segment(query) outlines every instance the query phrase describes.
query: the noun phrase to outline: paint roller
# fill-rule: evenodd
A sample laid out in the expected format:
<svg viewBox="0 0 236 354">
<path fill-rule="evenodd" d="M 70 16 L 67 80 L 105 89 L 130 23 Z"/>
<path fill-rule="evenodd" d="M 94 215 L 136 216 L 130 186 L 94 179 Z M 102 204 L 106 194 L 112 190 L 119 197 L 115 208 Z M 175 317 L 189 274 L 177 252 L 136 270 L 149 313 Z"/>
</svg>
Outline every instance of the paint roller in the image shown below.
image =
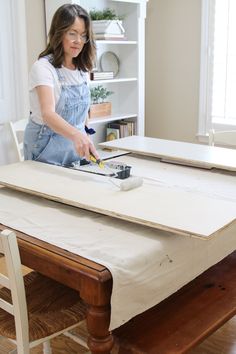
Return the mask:
<svg viewBox="0 0 236 354">
<path fill-rule="evenodd" d="M 135 176 L 131 176 L 119 183 L 115 182 L 116 181 L 112 178 L 108 179 L 115 185 L 120 188 L 121 191 L 128 191 L 138 187 L 142 186 L 143 182 L 143 179 L 140 177 Z"/>
<path fill-rule="evenodd" d="M 133 176 L 126 178 L 120 182 L 117 181 L 119 180 L 114 178 L 118 177 L 119 179 L 118 175 L 118 171 L 117 173 L 114 173 L 114 171 L 107 166 L 105 166 L 105 165 L 101 159 L 97 159 L 92 155 L 90 155 L 90 160 L 98 165 L 100 168 L 104 168 L 108 170 L 113 173 L 113 177 L 108 180 L 112 183 L 122 191 L 128 191 L 138 187 L 142 186 L 143 182 L 143 180 L 141 177 Z"/>
</svg>

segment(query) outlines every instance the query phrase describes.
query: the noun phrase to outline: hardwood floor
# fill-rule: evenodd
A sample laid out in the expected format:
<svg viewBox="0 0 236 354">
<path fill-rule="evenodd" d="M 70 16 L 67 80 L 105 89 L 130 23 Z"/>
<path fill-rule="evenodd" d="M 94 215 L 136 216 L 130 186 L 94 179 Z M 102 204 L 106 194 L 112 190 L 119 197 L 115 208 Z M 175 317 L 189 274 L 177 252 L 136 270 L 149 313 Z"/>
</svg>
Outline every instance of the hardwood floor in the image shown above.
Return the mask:
<svg viewBox="0 0 236 354">
<path fill-rule="evenodd" d="M 217 331 L 213 334 L 197 347 L 188 354 L 236 354 L 236 316 L 235 316 Z M 71 339 L 62 335 L 61 335 L 51 341 L 52 353 L 55 354 L 87 354 L 90 352 L 83 348 L 78 344 Z M 0 337 L 0 354 L 6 354 L 10 350 L 14 348 L 14 346 L 4 339 Z M 39 346 L 31 350 L 31 354 L 42 354 L 42 346 Z M 86 330 L 84 325 L 82 324 L 78 330 L 79 333 L 86 337 Z M 5 268 L 3 258 L 0 258 L 0 268 L 1 270 Z M 23 267 L 23 272 L 25 273 L 28 271 L 27 268 Z M 162 354 L 172 354 L 170 353 L 159 353 Z"/>
<path fill-rule="evenodd" d="M 223 326 L 197 347 L 190 352 L 189 354 L 236 354 L 236 316 L 235 316 Z"/>
<path fill-rule="evenodd" d="M 89 354 L 90 352 L 82 347 L 71 339 L 63 335 L 61 335 L 50 341 L 51 346 L 53 354 Z M 13 344 L 9 343 L 7 340 L 0 338 L 0 354 L 6 354 L 11 350 L 15 348 Z M 40 345 L 30 350 L 30 354 L 43 354 L 42 345 Z M 79 334 L 84 333 L 84 329 L 82 328 L 78 331 L 81 333 Z"/>
<path fill-rule="evenodd" d="M 236 317 L 235 317 L 227 323 L 221 328 L 211 336 L 207 339 L 200 345 L 190 352 L 189 354 L 236 354 Z M 73 341 L 62 336 L 59 337 L 52 341 L 53 354 L 75 354 L 73 353 L 82 354 L 88 353 L 77 344 L 73 342 Z M 42 352 L 36 350 L 31 353 L 37 354 L 41 354 Z M 159 353 L 162 354 L 171 354 L 169 353 Z M 84 331 L 80 329 L 80 333 Z"/>
<path fill-rule="evenodd" d="M 200 345 L 190 352 L 189 354 L 236 354 L 236 317 L 234 317 L 220 329 L 207 339 Z M 51 341 L 51 345 L 53 354 L 88 354 L 89 352 L 84 349 L 78 344 L 72 340 L 62 335 Z M 0 354 L 7 354 L 9 350 L 14 348 L 14 346 L 9 344 L 6 340 L 0 339 Z M 38 347 L 31 350 L 31 354 L 42 354 L 42 346 L 38 346 Z M 84 331 L 80 329 L 80 333 Z M 163 354 L 169 354 L 167 353 L 160 353 Z"/>
</svg>

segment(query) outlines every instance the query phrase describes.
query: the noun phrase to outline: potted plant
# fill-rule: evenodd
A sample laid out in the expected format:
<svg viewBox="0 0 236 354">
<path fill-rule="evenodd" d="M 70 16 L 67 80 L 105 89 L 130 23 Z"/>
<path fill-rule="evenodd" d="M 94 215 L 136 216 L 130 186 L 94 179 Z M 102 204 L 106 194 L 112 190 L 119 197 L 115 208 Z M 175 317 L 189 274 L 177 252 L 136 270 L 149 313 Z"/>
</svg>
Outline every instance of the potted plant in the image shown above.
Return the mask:
<svg viewBox="0 0 236 354">
<path fill-rule="evenodd" d="M 102 85 L 98 85 L 98 86 L 90 88 L 91 100 L 92 104 L 90 106 L 89 113 L 89 117 L 91 118 L 108 116 L 111 115 L 111 102 L 107 102 L 107 97 L 109 97 L 114 92 L 108 90 L 104 87 Z"/>
<path fill-rule="evenodd" d="M 90 16 L 92 21 L 99 20 L 122 20 L 123 17 L 121 16 L 116 15 L 115 11 L 113 9 L 107 8 L 103 10 L 98 10 L 94 9 L 89 12 Z"/>
<path fill-rule="evenodd" d="M 117 15 L 116 14 L 114 10 L 109 8 L 107 8 L 103 10 L 96 10 L 94 9 L 90 11 L 90 16 L 92 20 L 94 33 L 95 33 L 95 37 L 96 39 L 100 39 L 115 38 L 120 39 L 124 38 L 124 35 L 125 31 L 123 27 L 122 21 L 122 17 Z"/>
</svg>

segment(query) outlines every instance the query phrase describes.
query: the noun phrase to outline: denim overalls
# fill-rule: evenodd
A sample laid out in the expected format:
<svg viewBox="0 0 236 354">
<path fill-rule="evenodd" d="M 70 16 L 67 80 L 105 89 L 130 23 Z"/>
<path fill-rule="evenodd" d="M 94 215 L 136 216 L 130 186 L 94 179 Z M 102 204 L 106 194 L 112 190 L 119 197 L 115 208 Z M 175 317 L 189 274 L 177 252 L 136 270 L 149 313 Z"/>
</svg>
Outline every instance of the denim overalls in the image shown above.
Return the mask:
<svg viewBox="0 0 236 354">
<path fill-rule="evenodd" d="M 68 166 L 72 164 L 72 162 L 78 161 L 84 156 L 79 156 L 74 149 L 74 144 L 69 140 L 51 130 L 47 125 L 41 125 L 34 122 L 30 119 L 25 131 L 24 140 L 24 156 L 25 160 L 33 160 L 58 165 Z M 61 85 L 61 93 L 58 101 L 56 105 L 55 111 L 69 123 L 81 131 L 85 133 L 85 121 L 87 116 L 90 103 L 90 91 L 86 81 L 77 85 L 65 85 L 64 78 L 58 69 L 56 69 L 59 81 Z"/>
</svg>

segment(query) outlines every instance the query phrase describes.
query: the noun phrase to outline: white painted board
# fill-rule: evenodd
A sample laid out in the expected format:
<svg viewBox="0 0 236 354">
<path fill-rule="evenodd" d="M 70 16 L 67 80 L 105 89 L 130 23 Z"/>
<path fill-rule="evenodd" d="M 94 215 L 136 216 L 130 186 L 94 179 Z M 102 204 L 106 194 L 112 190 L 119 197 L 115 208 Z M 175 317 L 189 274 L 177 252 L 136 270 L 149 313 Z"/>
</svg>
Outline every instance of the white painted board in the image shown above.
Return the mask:
<svg viewBox="0 0 236 354">
<path fill-rule="evenodd" d="M 179 234 L 196 236 L 206 238 L 212 236 L 236 220 L 236 201 L 218 196 L 213 196 L 195 191 L 194 188 L 185 190 L 174 185 L 170 186 L 145 178 L 141 187 L 125 192 L 113 185 L 107 177 L 82 172 L 32 161 L 26 161 L 0 167 L 0 184 L 18 190 L 85 209 L 152 227 L 169 231 Z M 133 159 L 132 166 L 138 164 L 139 168 L 145 172 L 145 159 Z M 184 167 L 178 166 L 180 170 Z"/>
<path fill-rule="evenodd" d="M 98 144 L 102 148 L 111 148 L 134 152 L 143 155 L 157 157 L 175 163 L 181 163 L 185 165 L 190 165 L 209 169 L 214 168 L 232 171 L 236 171 L 236 149 L 231 149 L 212 146 L 197 144 L 176 141 L 138 136 L 131 136 L 124 138 Z"/>
</svg>

